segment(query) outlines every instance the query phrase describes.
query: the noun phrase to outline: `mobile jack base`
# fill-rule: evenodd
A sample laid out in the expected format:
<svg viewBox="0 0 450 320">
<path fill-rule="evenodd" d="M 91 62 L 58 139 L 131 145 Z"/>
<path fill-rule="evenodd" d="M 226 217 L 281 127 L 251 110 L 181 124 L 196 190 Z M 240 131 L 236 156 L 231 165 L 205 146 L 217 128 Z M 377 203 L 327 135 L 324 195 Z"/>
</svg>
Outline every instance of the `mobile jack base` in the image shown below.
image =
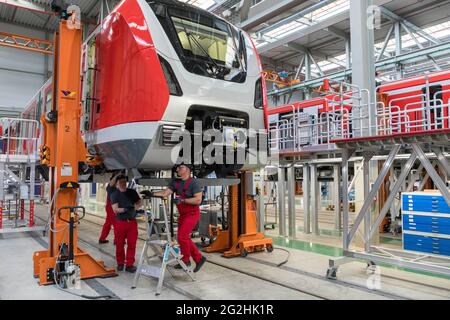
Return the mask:
<svg viewBox="0 0 450 320">
<path fill-rule="evenodd" d="M 80 265 L 81 278 L 82 280 L 94 278 L 106 278 L 118 276 L 114 268 L 106 268 L 103 261 L 96 260 L 82 249 L 78 248 L 78 252 L 75 256 L 75 264 Z M 34 277 L 39 279 L 39 285 L 50 285 L 54 284 L 53 275 L 53 271 L 55 267 L 56 257 L 48 257 L 49 253 L 48 250 L 44 250 L 35 252 L 33 257 L 34 269 Z"/>
</svg>

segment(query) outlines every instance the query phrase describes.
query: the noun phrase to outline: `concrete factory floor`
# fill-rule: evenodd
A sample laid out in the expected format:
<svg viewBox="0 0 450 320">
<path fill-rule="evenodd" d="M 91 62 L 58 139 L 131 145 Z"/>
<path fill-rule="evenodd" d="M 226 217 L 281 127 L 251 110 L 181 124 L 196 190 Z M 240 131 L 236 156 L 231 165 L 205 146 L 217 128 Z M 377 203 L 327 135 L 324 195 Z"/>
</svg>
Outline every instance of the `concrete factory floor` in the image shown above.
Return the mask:
<svg viewBox="0 0 450 320">
<path fill-rule="evenodd" d="M 171 270 L 173 277 L 168 273 L 161 295 L 155 297 L 156 281 L 142 277 L 135 290 L 130 289 L 134 275 L 122 271 L 117 278 L 83 280 L 81 290 L 74 290 L 76 294 L 92 295 L 109 295 L 116 299 L 143 299 L 147 300 L 160 299 L 201 299 L 266 300 L 289 299 L 301 300 L 322 299 L 340 300 L 359 299 L 450 299 L 450 278 L 433 276 L 386 266 L 381 267 L 380 289 L 370 290 L 367 286 L 369 276 L 366 271 L 366 264 L 362 262 L 353 262 L 340 267 L 337 281 L 329 280 L 325 277 L 329 259 L 340 254 L 339 239 L 331 236 L 321 236 L 329 239 L 323 244 L 310 243 L 307 239 L 287 240 L 276 237 L 277 229 L 271 232 L 274 238 L 275 248 L 273 253 L 256 253 L 244 258 L 227 259 L 218 254 L 205 254 L 209 261 L 196 276 L 196 281 L 192 282 L 183 272 Z M 39 286 L 33 277 L 32 262 L 33 251 L 41 250 L 47 246 L 47 238 L 42 236 L 41 232 L 0 234 L 0 299 L 39 299 L 44 300 L 67 299 L 83 299 L 60 290 L 55 286 Z M 109 244 L 99 245 L 98 240 L 103 219 L 102 205 L 88 207 L 90 213 L 79 226 L 79 245 L 96 258 L 105 261 L 105 265 L 115 267 L 115 248 L 112 242 L 112 232 Z M 38 205 L 36 209 L 39 224 L 43 224 L 46 214 L 46 208 Z M 144 239 L 145 225 L 142 221 L 139 226 L 140 239 Z M 138 240 L 137 257 L 142 247 L 143 241 Z M 281 267 L 276 266 L 287 258 L 289 252 L 289 261 Z"/>
</svg>

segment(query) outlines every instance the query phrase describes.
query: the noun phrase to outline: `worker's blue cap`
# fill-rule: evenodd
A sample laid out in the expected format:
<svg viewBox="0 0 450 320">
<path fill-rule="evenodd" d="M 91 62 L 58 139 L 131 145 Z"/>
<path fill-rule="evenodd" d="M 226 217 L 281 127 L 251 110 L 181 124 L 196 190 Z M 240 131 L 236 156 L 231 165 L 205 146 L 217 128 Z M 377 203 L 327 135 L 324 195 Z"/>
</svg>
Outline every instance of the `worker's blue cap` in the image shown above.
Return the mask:
<svg viewBox="0 0 450 320">
<path fill-rule="evenodd" d="M 183 162 L 179 164 L 176 164 L 175 166 L 175 170 L 179 168 L 178 167 L 182 166 L 186 166 L 191 172 L 193 170 L 193 166 L 191 164 L 187 164 Z"/>
</svg>

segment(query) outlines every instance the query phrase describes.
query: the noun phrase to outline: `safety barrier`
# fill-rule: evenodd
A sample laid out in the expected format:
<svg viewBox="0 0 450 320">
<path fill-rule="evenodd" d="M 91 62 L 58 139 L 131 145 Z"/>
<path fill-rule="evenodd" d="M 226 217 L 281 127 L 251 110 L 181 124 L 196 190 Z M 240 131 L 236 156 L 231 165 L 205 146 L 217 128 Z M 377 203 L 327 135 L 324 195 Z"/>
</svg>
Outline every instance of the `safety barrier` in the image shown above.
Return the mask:
<svg viewBox="0 0 450 320">
<path fill-rule="evenodd" d="M 450 128 L 450 89 L 444 88 L 436 91 L 436 86 L 431 83 L 428 77 L 424 75 L 420 92 L 413 88 L 403 90 L 400 94 L 383 94 L 384 87 L 390 84 L 377 87 L 375 95 L 376 101 L 371 101 L 370 92 L 353 85 L 341 82 L 336 92 L 331 92 L 328 96 L 321 98 L 323 107 L 299 107 L 295 104 L 284 106 L 284 111 L 288 106 L 293 111 L 280 113 L 278 118 L 269 120 L 269 144 L 272 154 L 313 150 L 325 150 L 334 149 L 334 141 L 348 140 L 369 137 L 377 138 L 393 135 L 407 135 L 413 133 L 432 133 L 436 131 Z"/>
<path fill-rule="evenodd" d="M 27 158 L 36 158 L 38 150 L 37 146 L 39 137 L 39 123 L 35 120 L 10 118 L 0 118 L 0 155 L 3 155 L 4 161 L 13 160 L 18 157 Z"/>
</svg>

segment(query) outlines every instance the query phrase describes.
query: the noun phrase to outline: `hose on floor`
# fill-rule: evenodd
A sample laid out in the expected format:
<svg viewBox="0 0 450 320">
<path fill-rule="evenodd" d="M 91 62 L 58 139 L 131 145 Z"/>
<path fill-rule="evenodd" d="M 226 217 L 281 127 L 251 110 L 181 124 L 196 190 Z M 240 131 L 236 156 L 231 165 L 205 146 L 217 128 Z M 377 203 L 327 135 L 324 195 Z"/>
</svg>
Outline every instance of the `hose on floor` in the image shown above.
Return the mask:
<svg viewBox="0 0 450 320">
<path fill-rule="evenodd" d="M 290 255 L 291 254 L 290 251 L 286 250 L 287 249 L 280 248 L 276 247 L 278 248 L 274 248 L 281 251 L 287 252 L 287 254 L 288 254 L 286 259 L 282 262 L 278 264 L 277 263 L 277 267 L 280 267 L 284 265 L 289 261 Z"/>
</svg>

